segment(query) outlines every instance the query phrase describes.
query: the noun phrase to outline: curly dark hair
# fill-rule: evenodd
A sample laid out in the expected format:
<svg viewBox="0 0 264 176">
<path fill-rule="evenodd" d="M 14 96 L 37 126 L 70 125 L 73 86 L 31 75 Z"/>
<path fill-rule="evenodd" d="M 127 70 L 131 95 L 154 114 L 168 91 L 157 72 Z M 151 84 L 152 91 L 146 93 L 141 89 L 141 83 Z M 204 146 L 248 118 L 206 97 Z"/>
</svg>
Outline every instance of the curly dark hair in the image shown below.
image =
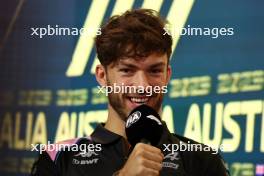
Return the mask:
<svg viewBox="0 0 264 176">
<path fill-rule="evenodd" d="M 124 14 L 120 15 L 116 15 L 110 18 L 106 24 L 102 26 L 101 31 L 102 33 L 95 38 L 96 49 L 100 63 L 105 67 L 113 63 L 116 63 L 119 59 L 126 58 L 139 58 L 146 57 L 152 54 L 167 54 L 168 62 L 171 54 L 172 38 L 166 32 L 164 36 L 164 28 L 167 23 L 156 11 L 149 9 L 135 9 L 133 10 L 127 10 Z"/>
</svg>

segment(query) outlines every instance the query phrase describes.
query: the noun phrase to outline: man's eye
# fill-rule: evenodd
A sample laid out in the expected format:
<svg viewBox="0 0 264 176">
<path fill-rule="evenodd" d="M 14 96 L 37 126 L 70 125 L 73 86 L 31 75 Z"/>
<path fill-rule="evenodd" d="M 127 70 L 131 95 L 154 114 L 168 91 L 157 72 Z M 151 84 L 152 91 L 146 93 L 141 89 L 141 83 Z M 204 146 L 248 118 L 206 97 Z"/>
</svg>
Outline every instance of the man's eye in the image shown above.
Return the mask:
<svg viewBox="0 0 264 176">
<path fill-rule="evenodd" d="M 158 74 L 156 73 L 161 73 L 163 71 L 160 69 L 155 69 L 151 70 L 151 73 Z"/>
<path fill-rule="evenodd" d="M 122 68 L 124 69 L 120 69 L 119 71 L 125 73 L 130 73 L 132 71 L 130 69 Z"/>
</svg>

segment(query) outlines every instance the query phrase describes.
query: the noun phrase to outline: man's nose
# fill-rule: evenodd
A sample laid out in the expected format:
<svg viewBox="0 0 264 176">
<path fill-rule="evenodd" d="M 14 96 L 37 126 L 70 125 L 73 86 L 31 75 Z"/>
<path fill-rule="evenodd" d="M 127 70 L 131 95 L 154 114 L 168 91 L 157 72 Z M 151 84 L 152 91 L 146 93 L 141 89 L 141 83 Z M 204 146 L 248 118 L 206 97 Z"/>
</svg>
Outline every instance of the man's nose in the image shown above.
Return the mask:
<svg viewBox="0 0 264 176">
<path fill-rule="evenodd" d="M 147 75 L 142 71 L 140 71 L 134 76 L 134 80 L 133 81 L 135 86 L 143 86 L 145 88 L 150 85 L 149 82 Z"/>
</svg>

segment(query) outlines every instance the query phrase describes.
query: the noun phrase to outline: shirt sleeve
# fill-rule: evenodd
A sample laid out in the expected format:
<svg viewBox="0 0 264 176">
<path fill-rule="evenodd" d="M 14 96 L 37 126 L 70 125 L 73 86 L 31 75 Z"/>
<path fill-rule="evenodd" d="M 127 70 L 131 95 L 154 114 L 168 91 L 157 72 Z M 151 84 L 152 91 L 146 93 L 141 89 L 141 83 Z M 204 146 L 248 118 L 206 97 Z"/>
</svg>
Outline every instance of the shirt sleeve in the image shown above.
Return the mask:
<svg viewBox="0 0 264 176">
<path fill-rule="evenodd" d="M 51 159 L 47 152 L 43 152 L 43 153 L 39 155 L 38 159 L 33 165 L 31 172 L 31 176 L 57 176 L 58 174 L 56 170 L 56 168 L 55 164 Z"/>
</svg>

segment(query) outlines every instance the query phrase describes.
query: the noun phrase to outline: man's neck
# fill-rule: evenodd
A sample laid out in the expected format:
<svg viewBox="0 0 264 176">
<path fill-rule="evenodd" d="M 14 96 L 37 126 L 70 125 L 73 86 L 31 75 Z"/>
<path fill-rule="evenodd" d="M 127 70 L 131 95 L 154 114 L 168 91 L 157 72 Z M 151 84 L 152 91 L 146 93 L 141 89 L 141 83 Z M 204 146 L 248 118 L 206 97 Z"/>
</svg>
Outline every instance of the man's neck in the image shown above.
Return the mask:
<svg viewBox="0 0 264 176">
<path fill-rule="evenodd" d="M 119 116 L 113 108 L 109 105 L 108 106 L 108 117 L 106 123 L 104 127 L 108 130 L 119 135 L 124 137 L 126 140 L 127 136 L 126 138 L 125 127 L 125 123 Z"/>
</svg>

